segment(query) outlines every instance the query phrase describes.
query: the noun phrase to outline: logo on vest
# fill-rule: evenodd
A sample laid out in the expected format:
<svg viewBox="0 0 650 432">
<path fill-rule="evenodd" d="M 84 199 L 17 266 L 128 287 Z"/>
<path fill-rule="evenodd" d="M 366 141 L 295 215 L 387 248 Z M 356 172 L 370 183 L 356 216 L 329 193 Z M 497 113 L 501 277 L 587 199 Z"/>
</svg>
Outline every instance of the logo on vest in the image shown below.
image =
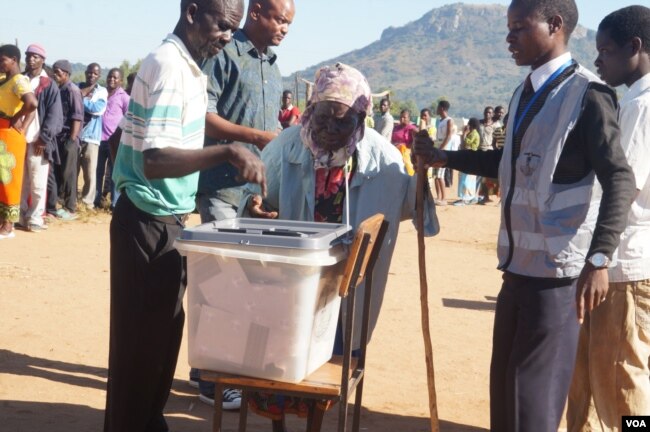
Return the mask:
<svg viewBox="0 0 650 432">
<path fill-rule="evenodd" d="M 541 156 L 533 153 L 524 153 L 524 158 L 520 166 L 520 171 L 526 176 L 530 176 L 536 171 L 539 166 L 541 162 Z"/>
<path fill-rule="evenodd" d="M 650 416 L 622 416 L 622 432 L 631 431 L 650 431 Z"/>
</svg>

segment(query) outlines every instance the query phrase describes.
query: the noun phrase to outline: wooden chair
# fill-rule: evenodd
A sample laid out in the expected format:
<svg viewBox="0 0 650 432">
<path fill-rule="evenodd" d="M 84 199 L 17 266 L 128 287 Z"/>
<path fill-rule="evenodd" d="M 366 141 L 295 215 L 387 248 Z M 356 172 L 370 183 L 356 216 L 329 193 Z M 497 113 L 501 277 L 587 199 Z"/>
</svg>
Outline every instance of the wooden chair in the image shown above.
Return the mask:
<svg viewBox="0 0 650 432">
<path fill-rule="evenodd" d="M 264 392 L 339 402 L 338 431 L 343 432 L 347 430 L 348 399 L 350 394 L 356 389 L 352 431 L 359 431 L 361 404 L 365 371 L 365 364 L 372 279 L 372 272 L 383 242 L 388 226 L 381 213 L 367 219 L 359 225 L 351 246 L 339 292 L 340 296 L 346 299 L 348 312 L 344 326 L 344 348 L 342 356 L 335 356 L 327 363 L 299 383 L 295 384 L 210 371 L 201 371 L 201 380 L 215 383 L 215 408 L 213 420 L 213 432 L 221 432 L 222 412 L 222 394 L 224 388 L 240 388 L 243 392 L 239 423 L 239 432 L 245 431 L 248 411 L 248 396 L 250 392 Z M 351 355 L 354 330 L 355 293 L 358 286 L 365 278 L 365 291 L 362 321 L 360 355 L 354 359 Z M 307 420 L 307 432 L 320 432 L 324 411 L 313 404 Z M 273 421 L 273 431 L 280 431 L 284 429 L 283 421 Z"/>
</svg>

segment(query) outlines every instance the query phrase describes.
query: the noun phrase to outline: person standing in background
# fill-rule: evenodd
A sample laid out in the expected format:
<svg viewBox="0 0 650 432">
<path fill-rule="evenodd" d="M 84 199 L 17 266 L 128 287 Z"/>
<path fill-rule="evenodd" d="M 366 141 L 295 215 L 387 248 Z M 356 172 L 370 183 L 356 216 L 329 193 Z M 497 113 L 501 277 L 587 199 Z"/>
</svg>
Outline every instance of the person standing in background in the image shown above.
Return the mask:
<svg viewBox="0 0 650 432">
<path fill-rule="evenodd" d="M 127 112 L 129 101 L 129 96 L 122 87 L 122 71 L 118 68 L 113 68 L 108 73 L 106 81 L 108 94 L 106 109 L 102 117 L 102 136 L 98 151 L 96 178 L 96 194 L 94 202 L 94 207 L 99 209 L 103 197 L 110 193 L 111 197 L 110 208 L 113 209 L 117 199 L 117 192 L 113 185 L 112 178 L 113 163 L 110 157 L 110 152 L 108 140 L 117 128 L 122 118 Z"/>
<path fill-rule="evenodd" d="M 83 185 L 81 195 L 82 202 L 90 209 L 94 208 L 96 189 L 96 182 L 99 147 L 102 137 L 102 117 L 106 109 L 108 93 L 105 87 L 98 84 L 98 80 L 101 75 L 101 67 L 96 63 L 90 63 L 85 71 L 86 81 L 79 86 L 83 97 L 84 115 L 84 125 L 81 132 L 80 167 L 83 177 Z"/>
<path fill-rule="evenodd" d="M 390 142 L 392 140 L 392 136 L 394 125 L 394 119 L 390 112 L 390 100 L 386 98 L 382 98 L 379 105 L 380 110 L 381 111 L 374 116 L 374 128 L 376 131 Z"/>
<path fill-rule="evenodd" d="M 410 119 L 410 111 L 407 109 L 403 109 L 400 113 L 400 122 L 393 128 L 391 142 L 401 153 L 407 173 L 412 176 L 415 172 L 411 158 L 411 149 L 414 133 L 418 130 L 417 126 L 412 123 Z"/>
<path fill-rule="evenodd" d="M 28 78 L 20 74 L 20 50 L 14 45 L 2 45 L 0 49 L 0 74 L 4 74 L 5 78 L 0 83 L 0 240 L 15 237 L 13 224 L 19 220 L 21 194 L 26 147 L 25 131 L 34 118 L 34 113 L 38 105 Z"/>
<path fill-rule="evenodd" d="M 285 129 L 291 126 L 299 123 L 300 110 L 292 104 L 293 96 L 292 92 L 289 90 L 284 90 L 282 94 L 282 98 L 281 107 L 278 115 L 278 119 L 283 129 Z"/>
<path fill-rule="evenodd" d="M 494 133 L 498 126 L 494 121 L 494 108 L 488 105 L 484 110 L 484 117 L 480 121 L 479 133 L 481 138 L 479 148 L 480 151 L 492 151 L 494 148 Z M 496 179 L 491 179 L 484 177 L 477 177 L 476 181 L 477 187 L 476 195 L 478 198 L 478 204 L 484 204 L 492 201 L 489 196 L 491 191 L 494 189 L 493 184 L 496 183 Z"/>
<path fill-rule="evenodd" d="M 452 204 L 455 206 L 462 206 L 474 203 L 476 196 L 476 176 L 462 172 L 459 172 L 458 185 L 458 195 L 459 199 Z M 479 119 L 472 117 L 469 120 L 467 125 L 463 129 L 461 149 L 476 151 L 479 149 L 480 141 L 480 136 L 478 131 L 480 127 Z"/>
<path fill-rule="evenodd" d="M 48 228 L 43 219 L 46 209 L 47 188 L 49 172 L 60 162 L 56 137 L 63 127 L 63 115 L 59 89 L 56 83 L 46 73 L 43 68 L 46 57 L 46 50 L 40 44 L 32 44 L 27 47 L 26 54 L 26 69 L 24 75 L 30 79 L 30 84 L 38 101 L 38 106 L 35 118 L 27 129 L 26 135 L 27 145 L 27 151 L 21 197 L 20 219 L 19 224 L 27 231 L 36 233 Z"/>
<path fill-rule="evenodd" d="M 48 196 L 46 206 L 47 214 L 57 219 L 67 221 L 76 219 L 79 145 L 79 135 L 84 114 L 82 97 L 79 89 L 70 79 L 72 68 L 70 62 L 66 60 L 58 60 L 53 65 L 53 76 L 59 87 L 64 122 L 62 130 L 57 137 L 58 148 L 60 159 L 60 164 L 56 165 L 54 173 L 50 172 L 48 179 Z M 63 207 L 57 210 L 57 203 L 59 196 L 63 201 Z"/>
<path fill-rule="evenodd" d="M 450 146 L 456 131 L 453 119 L 449 116 L 450 102 L 443 100 L 438 103 L 437 110 L 437 114 L 440 119 L 435 140 L 436 146 L 442 150 L 450 150 Z M 433 171 L 434 182 L 436 194 L 436 205 L 447 205 L 445 184 L 444 179 L 446 167 L 436 167 Z"/>
<path fill-rule="evenodd" d="M 629 88 L 620 101 L 619 120 L 621 131 L 621 145 L 634 174 L 637 192 L 627 217 L 627 226 L 622 234 L 615 261 L 608 270 L 609 288 L 604 302 L 586 318 L 581 328 L 576 366 L 570 393 L 567 417 L 567 432 L 600 430 L 607 432 L 620 430 L 622 416 L 650 415 L 650 150 L 650 7 L 630 6 L 611 13 L 601 21 L 596 37 L 598 55 L 595 65 L 601 78 L 612 87 L 625 85 Z"/>
<path fill-rule="evenodd" d="M 126 78 L 127 82 L 127 86 L 126 86 L 125 90 L 128 95 L 130 95 L 135 79 L 137 75 L 137 72 L 130 72 Z"/>
<path fill-rule="evenodd" d="M 435 139 L 437 130 L 432 118 L 431 112 L 429 108 L 423 108 L 420 112 L 420 128 L 424 127 L 428 134 L 432 139 Z"/>
</svg>

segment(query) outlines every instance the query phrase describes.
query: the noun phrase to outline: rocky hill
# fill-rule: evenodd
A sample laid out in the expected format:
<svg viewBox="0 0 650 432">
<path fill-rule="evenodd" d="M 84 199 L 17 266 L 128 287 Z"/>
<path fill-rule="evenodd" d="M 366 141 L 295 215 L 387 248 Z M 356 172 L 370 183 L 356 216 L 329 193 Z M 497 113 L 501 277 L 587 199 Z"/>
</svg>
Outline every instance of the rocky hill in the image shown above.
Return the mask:
<svg viewBox="0 0 650 432">
<path fill-rule="evenodd" d="M 417 20 L 398 28 L 390 27 L 384 30 L 379 40 L 365 47 L 322 62 L 298 73 L 301 77 L 312 79 L 318 67 L 340 61 L 355 66 L 367 75 L 374 93 L 391 89 L 395 98 L 401 101 L 412 100 L 419 107 L 427 107 L 443 96 L 451 102 L 453 116 L 479 116 L 485 105 L 507 104 L 514 89 L 529 69 L 517 67 L 511 58 L 506 43 L 506 7 L 501 5 L 473 5 L 457 3 L 432 10 Z M 579 26 L 573 34 L 570 45 L 573 56 L 581 63 L 592 69 L 596 53 L 595 46 L 595 32 Z M 292 88 L 294 79 L 293 75 L 285 78 L 285 88 Z"/>
</svg>

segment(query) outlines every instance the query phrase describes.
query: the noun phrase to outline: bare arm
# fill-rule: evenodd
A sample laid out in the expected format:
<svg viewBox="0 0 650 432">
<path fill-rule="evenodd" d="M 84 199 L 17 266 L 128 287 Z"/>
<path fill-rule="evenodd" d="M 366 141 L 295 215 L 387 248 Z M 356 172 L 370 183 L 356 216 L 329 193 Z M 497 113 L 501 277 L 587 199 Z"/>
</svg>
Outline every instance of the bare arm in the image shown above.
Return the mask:
<svg viewBox="0 0 650 432">
<path fill-rule="evenodd" d="M 230 140 L 253 144 L 261 150 L 273 139 L 277 136 L 277 132 L 269 132 L 243 126 L 231 122 L 214 113 L 207 113 L 206 118 L 206 125 L 205 132 L 206 136 L 215 139 L 221 139 Z"/>
<path fill-rule="evenodd" d="M 144 174 L 149 179 L 181 177 L 228 161 L 237 168 L 240 176 L 243 181 L 260 184 L 263 195 L 266 195 L 266 182 L 264 165 L 258 157 L 242 146 L 236 145 L 226 145 L 208 146 L 201 149 L 191 150 L 186 150 L 170 147 L 159 149 L 152 149 L 144 151 Z"/>
<path fill-rule="evenodd" d="M 20 110 L 12 117 L 11 124 L 12 126 L 22 133 L 25 131 L 34 118 L 34 111 L 37 109 L 38 103 L 34 93 L 28 93 L 23 95 L 21 99 L 23 104 Z"/>
</svg>

